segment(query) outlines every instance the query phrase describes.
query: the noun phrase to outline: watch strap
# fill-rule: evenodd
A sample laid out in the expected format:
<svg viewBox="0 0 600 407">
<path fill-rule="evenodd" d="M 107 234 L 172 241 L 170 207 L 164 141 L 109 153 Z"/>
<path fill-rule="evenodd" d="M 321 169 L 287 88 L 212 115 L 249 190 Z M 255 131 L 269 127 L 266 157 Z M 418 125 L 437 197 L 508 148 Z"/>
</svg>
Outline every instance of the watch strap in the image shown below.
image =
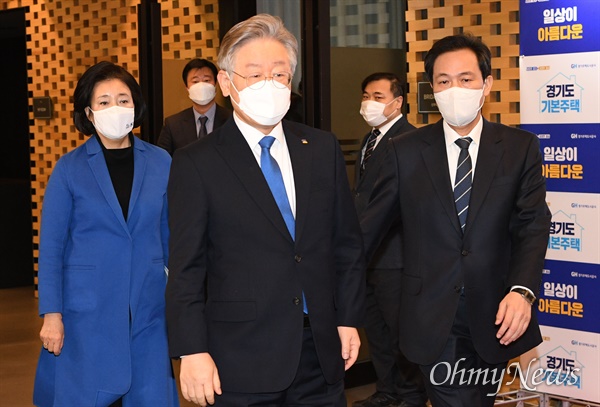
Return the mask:
<svg viewBox="0 0 600 407">
<path fill-rule="evenodd" d="M 536 298 L 530 291 L 524 288 L 517 287 L 512 289 L 511 288 L 511 292 L 515 292 L 521 294 L 522 297 L 531 305 L 535 302 Z"/>
</svg>

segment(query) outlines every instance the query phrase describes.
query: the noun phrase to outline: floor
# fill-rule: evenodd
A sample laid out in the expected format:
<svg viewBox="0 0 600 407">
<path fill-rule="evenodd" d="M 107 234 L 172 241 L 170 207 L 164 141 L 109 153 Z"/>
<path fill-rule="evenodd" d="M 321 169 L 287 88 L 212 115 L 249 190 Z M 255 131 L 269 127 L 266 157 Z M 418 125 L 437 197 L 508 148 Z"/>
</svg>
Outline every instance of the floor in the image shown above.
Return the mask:
<svg viewBox="0 0 600 407">
<path fill-rule="evenodd" d="M 23 287 L 8 289 L 0 289 L 0 407 L 19 407 L 32 406 L 33 383 L 37 360 L 40 350 L 40 342 L 38 336 L 41 325 L 41 320 L 37 315 L 37 300 L 34 296 L 32 287 Z M 348 407 L 354 401 L 368 397 L 374 390 L 374 385 L 368 385 L 347 390 Z M 190 407 L 195 405 L 186 401 L 180 397 L 182 407 Z"/>
<path fill-rule="evenodd" d="M 32 399 L 33 383 L 37 360 L 40 350 L 40 342 L 38 336 L 41 325 L 41 320 L 37 315 L 37 300 L 34 296 L 32 287 L 23 287 L 10 289 L 0 289 L 0 407 L 23 407 L 32 405 Z M 354 401 L 363 399 L 374 393 L 374 384 L 363 386 L 346 390 L 348 406 Z M 182 407 L 190 407 L 195 405 L 186 401 L 180 397 Z M 518 389 L 518 380 L 512 388 L 502 388 L 501 392 Z M 538 401 L 524 405 L 531 406 L 539 406 Z M 562 405 L 560 403 L 550 402 L 551 407 Z M 174 363 L 176 376 L 178 372 L 178 366 Z M 578 404 L 571 404 L 572 407 L 580 406 Z"/>
</svg>

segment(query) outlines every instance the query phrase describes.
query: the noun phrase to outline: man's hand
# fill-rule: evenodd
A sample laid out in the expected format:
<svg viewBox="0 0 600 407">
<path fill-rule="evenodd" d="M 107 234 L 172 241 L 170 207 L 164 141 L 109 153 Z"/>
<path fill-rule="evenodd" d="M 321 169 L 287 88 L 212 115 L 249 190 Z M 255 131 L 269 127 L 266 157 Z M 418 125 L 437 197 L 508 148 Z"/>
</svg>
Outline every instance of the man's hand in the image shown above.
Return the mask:
<svg viewBox="0 0 600 407">
<path fill-rule="evenodd" d="M 531 305 L 523 298 L 521 294 L 514 292 L 509 292 L 500 303 L 496 318 L 495 324 L 500 326 L 496 336 L 500 340 L 500 344 L 507 345 L 517 340 L 526 330 L 529 324 L 531 317 Z"/>
<path fill-rule="evenodd" d="M 62 321 L 62 314 L 58 313 L 48 313 L 44 314 L 43 323 L 40 333 L 40 338 L 45 349 L 49 352 L 54 353 L 57 357 L 61 353 L 64 342 L 64 325 Z"/>
<path fill-rule="evenodd" d="M 185 399 L 203 407 L 214 404 L 215 400 L 215 394 L 222 395 L 220 380 L 216 366 L 211 356 L 207 353 L 199 353 L 185 356 L 181 358 L 180 371 L 180 381 L 182 394 Z"/>
<path fill-rule="evenodd" d="M 358 355 L 360 347 L 360 340 L 357 329 L 352 327 L 337 326 L 338 332 L 340 337 L 342 348 L 342 357 L 345 362 L 345 370 L 347 370 L 356 362 Z"/>
</svg>

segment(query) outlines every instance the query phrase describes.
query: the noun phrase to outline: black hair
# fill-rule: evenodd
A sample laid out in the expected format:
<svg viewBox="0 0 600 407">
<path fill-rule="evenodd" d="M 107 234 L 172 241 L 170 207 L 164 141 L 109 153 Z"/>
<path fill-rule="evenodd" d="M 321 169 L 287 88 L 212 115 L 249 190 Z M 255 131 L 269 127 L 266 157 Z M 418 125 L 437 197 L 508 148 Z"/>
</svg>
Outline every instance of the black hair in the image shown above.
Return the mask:
<svg viewBox="0 0 600 407">
<path fill-rule="evenodd" d="M 433 67 L 436 59 L 442 54 L 463 49 L 470 49 L 476 55 L 481 73 L 484 80 L 491 75 L 491 51 L 480 39 L 469 33 L 444 37 L 436 42 L 425 56 L 424 63 L 426 73 L 430 82 L 433 83 Z"/>
<path fill-rule="evenodd" d="M 91 100 L 95 86 L 100 82 L 112 79 L 117 79 L 123 82 L 129 89 L 131 93 L 135 109 L 134 128 L 139 126 L 142 122 L 146 111 L 146 104 L 144 100 L 140 86 L 132 75 L 122 67 L 107 61 L 103 61 L 94 65 L 85 71 L 79 80 L 76 86 L 73 97 L 74 101 L 74 110 L 73 117 L 75 126 L 82 134 L 89 135 L 96 133 L 94 126 L 87 116 L 85 109 L 91 105 Z"/>
<path fill-rule="evenodd" d="M 396 74 L 387 72 L 378 72 L 372 74 L 368 76 L 362 81 L 361 89 L 364 94 L 365 89 L 369 83 L 374 82 L 380 80 L 386 80 L 390 81 L 390 90 L 395 98 L 397 98 L 404 95 L 404 84 L 399 78 Z"/>
<path fill-rule="evenodd" d="M 187 79 L 189 72 L 193 69 L 209 68 L 213 74 L 213 78 L 216 83 L 218 71 L 216 66 L 210 61 L 206 59 L 196 58 L 189 61 L 185 66 L 182 73 L 182 78 L 185 85 L 187 88 Z"/>
</svg>

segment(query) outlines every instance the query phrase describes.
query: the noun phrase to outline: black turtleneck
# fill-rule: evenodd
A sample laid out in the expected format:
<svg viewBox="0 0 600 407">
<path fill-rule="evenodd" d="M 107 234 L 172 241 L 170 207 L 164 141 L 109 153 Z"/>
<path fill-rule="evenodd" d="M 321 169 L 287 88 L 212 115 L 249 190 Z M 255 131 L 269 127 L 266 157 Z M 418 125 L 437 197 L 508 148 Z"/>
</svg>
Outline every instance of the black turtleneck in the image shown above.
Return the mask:
<svg viewBox="0 0 600 407">
<path fill-rule="evenodd" d="M 125 220 L 127 220 L 127 216 L 132 187 L 134 168 L 133 146 L 134 142 L 132 134 L 129 134 L 131 144 L 129 147 L 117 149 L 108 149 L 102 144 L 101 139 L 97 136 L 99 142 L 102 147 L 103 152 L 111 180 Z"/>
</svg>

